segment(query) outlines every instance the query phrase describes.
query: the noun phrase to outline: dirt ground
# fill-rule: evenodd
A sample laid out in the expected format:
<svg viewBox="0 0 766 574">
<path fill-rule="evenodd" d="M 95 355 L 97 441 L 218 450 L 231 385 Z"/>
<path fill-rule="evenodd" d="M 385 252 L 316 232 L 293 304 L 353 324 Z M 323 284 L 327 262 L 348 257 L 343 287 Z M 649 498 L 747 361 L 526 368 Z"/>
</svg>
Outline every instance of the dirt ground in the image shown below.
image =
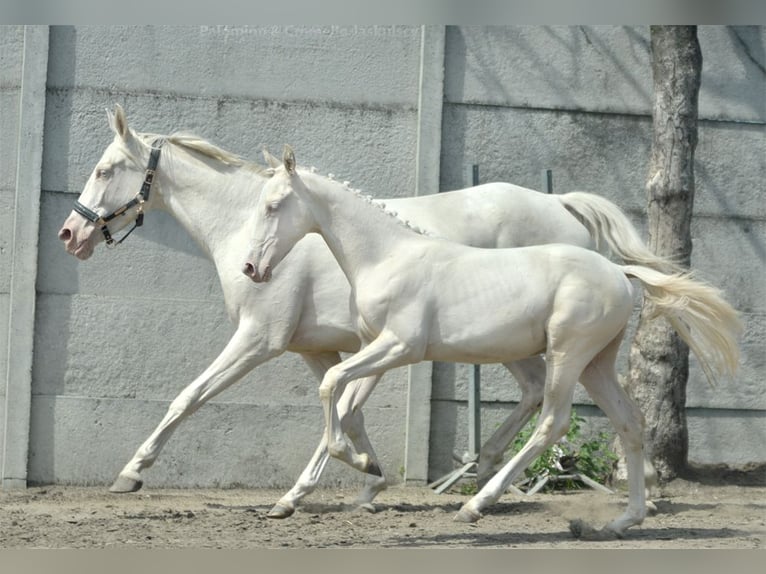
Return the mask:
<svg viewBox="0 0 766 574">
<path fill-rule="evenodd" d="M 474 525 L 455 523 L 452 516 L 468 498 L 455 489 L 439 496 L 425 487 L 395 486 L 378 496 L 375 513 L 357 510 L 351 505 L 356 491 L 325 488 L 314 492 L 291 518 L 281 520 L 268 519 L 265 514 L 284 492 L 264 489 L 145 489 L 131 495 L 110 494 L 105 487 L 50 486 L 0 492 L 0 548 L 225 548 L 481 548 L 696 548 L 763 549 L 766 538 L 766 485 L 714 485 L 678 479 L 655 490 L 653 498 L 659 511 L 629 531 L 624 539 L 595 541 L 575 538 L 569 528 L 570 520 L 581 519 L 599 528 L 622 511 L 627 500 L 625 491 L 611 495 L 590 490 L 533 494 L 527 497 L 507 494 Z"/>
</svg>

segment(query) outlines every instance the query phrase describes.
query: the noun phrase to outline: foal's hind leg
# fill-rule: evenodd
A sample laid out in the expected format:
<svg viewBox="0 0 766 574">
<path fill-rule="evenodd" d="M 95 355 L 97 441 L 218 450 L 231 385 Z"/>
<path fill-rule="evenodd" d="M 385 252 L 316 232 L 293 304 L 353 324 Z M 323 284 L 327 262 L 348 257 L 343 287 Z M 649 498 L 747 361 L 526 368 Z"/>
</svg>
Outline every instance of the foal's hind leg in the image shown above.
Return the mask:
<svg viewBox="0 0 766 574">
<path fill-rule="evenodd" d="M 519 403 L 512 411 L 509 416 L 493 434 L 482 446 L 480 451 L 477 469 L 477 484 L 480 489 L 488 482 L 494 472 L 494 468 L 502 462 L 504 453 L 512 440 L 541 406 L 543 399 L 545 380 L 545 360 L 539 355 L 512 363 L 503 364 L 511 372 L 521 388 L 522 395 Z"/>
<path fill-rule="evenodd" d="M 620 335 L 592 361 L 584 371 L 580 380 L 594 401 L 608 417 L 619 434 L 624 447 L 628 473 L 629 503 L 625 513 L 604 528 L 621 538 L 627 528 L 641 523 L 645 517 L 647 512 L 643 442 L 643 416 L 637 405 L 619 384 L 615 368 L 615 361 L 622 335 Z"/>
<path fill-rule="evenodd" d="M 481 511 L 498 500 L 518 475 L 547 448 L 566 433 L 569 426 L 570 414 L 575 384 L 589 357 L 583 360 L 574 347 L 567 355 L 560 353 L 552 360 L 552 352 L 548 352 L 546 383 L 541 415 L 532 436 L 520 451 L 499 471 L 487 483 L 482 489 L 463 506 L 455 517 L 456 522 L 475 522 L 481 518 Z"/>
</svg>

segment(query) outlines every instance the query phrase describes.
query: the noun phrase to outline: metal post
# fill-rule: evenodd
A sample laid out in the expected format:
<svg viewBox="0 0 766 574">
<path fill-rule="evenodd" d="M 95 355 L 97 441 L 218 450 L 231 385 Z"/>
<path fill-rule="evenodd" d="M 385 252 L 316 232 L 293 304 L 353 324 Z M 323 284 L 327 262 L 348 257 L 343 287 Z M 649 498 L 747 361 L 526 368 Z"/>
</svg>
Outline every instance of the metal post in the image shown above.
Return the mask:
<svg viewBox="0 0 766 574">
<path fill-rule="evenodd" d="M 552 170 L 547 169 L 542 171 L 542 191 L 548 194 L 553 194 L 553 187 Z"/>
<path fill-rule="evenodd" d="M 468 455 L 464 461 L 478 460 L 481 444 L 481 425 L 480 384 L 481 374 L 480 365 L 476 364 L 472 368 L 468 386 L 468 415 L 469 419 L 468 440 Z M 472 185 L 475 186 L 479 185 L 479 165 L 475 163 L 472 167 Z"/>
</svg>

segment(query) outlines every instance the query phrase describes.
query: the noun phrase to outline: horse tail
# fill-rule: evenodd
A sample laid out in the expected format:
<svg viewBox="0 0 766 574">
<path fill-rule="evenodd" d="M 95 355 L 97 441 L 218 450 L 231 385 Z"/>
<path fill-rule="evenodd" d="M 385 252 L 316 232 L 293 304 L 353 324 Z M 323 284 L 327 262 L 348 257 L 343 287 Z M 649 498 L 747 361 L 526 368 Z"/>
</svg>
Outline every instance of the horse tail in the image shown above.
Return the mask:
<svg viewBox="0 0 766 574">
<path fill-rule="evenodd" d="M 599 250 L 604 240 L 611 251 L 625 263 L 641 265 L 665 273 L 676 274 L 684 271 L 681 265 L 667 258 L 656 255 L 650 251 L 629 219 L 614 203 L 600 196 L 584 192 L 570 192 L 555 197 L 588 229 Z"/>
<path fill-rule="evenodd" d="M 645 298 L 655 306 L 654 312 L 649 318 L 664 315 L 697 357 L 706 376 L 712 385 L 717 375 L 735 375 L 739 360 L 739 345 L 738 340 L 743 328 L 739 313 L 724 299 L 720 290 L 704 282 L 693 278 L 691 273 L 667 274 L 643 266 L 629 265 L 620 267 L 627 276 L 638 279 L 644 287 Z"/>
</svg>

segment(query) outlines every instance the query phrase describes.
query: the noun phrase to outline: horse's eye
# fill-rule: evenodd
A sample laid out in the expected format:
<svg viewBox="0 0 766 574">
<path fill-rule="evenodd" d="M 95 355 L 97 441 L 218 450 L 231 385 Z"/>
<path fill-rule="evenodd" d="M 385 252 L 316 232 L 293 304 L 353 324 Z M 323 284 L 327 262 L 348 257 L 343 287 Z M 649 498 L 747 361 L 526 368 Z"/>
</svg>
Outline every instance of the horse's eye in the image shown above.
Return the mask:
<svg viewBox="0 0 766 574">
<path fill-rule="evenodd" d="M 105 168 L 99 168 L 96 172 L 96 178 L 99 179 L 108 179 L 111 175 L 111 169 Z"/>
</svg>

